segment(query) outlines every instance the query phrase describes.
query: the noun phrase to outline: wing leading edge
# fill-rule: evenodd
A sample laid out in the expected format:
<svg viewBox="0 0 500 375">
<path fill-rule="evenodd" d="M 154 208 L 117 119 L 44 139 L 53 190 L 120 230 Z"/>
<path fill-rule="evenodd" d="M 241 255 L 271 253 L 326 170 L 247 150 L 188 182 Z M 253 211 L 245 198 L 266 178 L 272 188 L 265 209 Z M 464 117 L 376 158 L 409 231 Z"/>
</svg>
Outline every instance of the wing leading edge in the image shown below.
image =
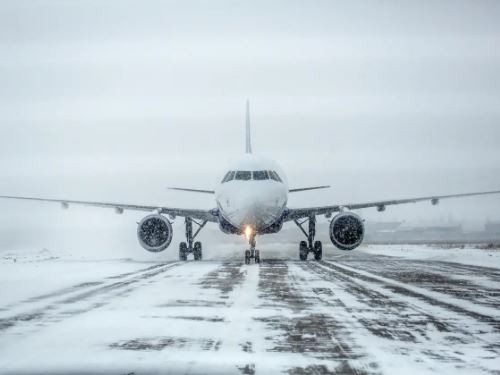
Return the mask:
<svg viewBox="0 0 500 375">
<path fill-rule="evenodd" d="M 342 210 L 343 208 L 352 210 L 375 207 L 380 211 L 384 211 L 386 206 L 411 203 L 416 203 L 425 201 L 429 201 L 433 204 L 437 204 L 442 199 L 456 198 L 476 196 L 498 194 L 500 194 L 500 190 L 494 191 L 479 192 L 445 195 L 440 195 L 421 197 L 393 200 L 376 201 L 372 202 L 358 203 L 347 204 L 327 206 L 302 208 L 289 208 L 286 218 L 287 221 L 306 217 L 313 215 L 331 214 Z"/>
<path fill-rule="evenodd" d="M 155 212 L 163 214 L 167 214 L 176 216 L 187 217 L 213 222 L 217 222 L 217 217 L 212 212 L 212 210 L 184 209 L 159 206 L 141 205 L 120 203 L 102 202 L 88 201 L 72 200 L 54 199 L 34 197 L 6 196 L 0 196 L 0 198 L 7 199 L 25 200 L 56 203 L 60 203 L 65 209 L 71 204 L 115 209 L 116 213 L 121 213 L 125 210 L 131 210 L 149 212 Z"/>
</svg>

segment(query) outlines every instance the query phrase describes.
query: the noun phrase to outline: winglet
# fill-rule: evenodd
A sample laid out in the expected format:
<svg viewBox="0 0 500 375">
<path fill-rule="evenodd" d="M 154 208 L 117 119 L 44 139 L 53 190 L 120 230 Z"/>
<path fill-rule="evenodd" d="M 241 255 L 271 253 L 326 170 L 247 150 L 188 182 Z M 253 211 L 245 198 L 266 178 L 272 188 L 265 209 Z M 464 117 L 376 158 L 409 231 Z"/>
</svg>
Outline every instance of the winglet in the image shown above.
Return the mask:
<svg viewBox="0 0 500 375">
<path fill-rule="evenodd" d="M 246 105 L 246 153 L 250 154 L 252 153 L 251 140 L 250 121 L 250 110 L 249 101 L 247 98 Z"/>
</svg>

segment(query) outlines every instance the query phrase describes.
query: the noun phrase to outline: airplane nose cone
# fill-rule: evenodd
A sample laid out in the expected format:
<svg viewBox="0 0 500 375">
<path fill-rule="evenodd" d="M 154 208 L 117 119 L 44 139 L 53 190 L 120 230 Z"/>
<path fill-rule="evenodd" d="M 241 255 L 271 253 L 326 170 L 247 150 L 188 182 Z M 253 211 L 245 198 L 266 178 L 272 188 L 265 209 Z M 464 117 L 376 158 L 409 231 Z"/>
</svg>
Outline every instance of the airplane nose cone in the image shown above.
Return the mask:
<svg viewBox="0 0 500 375">
<path fill-rule="evenodd" d="M 240 228 L 250 226 L 258 231 L 269 226 L 278 220 L 283 208 L 283 199 L 279 198 L 278 194 L 272 192 L 254 188 L 255 189 L 245 189 L 245 191 L 239 191 L 237 195 L 233 196 L 230 200 L 230 209 L 226 212 L 228 220 L 234 225 Z"/>
</svg>

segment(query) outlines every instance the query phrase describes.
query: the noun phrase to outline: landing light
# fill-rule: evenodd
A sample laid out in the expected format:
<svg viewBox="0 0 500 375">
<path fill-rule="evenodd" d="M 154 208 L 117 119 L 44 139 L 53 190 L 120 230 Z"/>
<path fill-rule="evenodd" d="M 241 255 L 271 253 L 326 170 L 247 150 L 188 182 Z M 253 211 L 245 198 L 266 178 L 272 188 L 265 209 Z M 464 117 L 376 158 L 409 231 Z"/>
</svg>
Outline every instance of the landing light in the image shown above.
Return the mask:
<svg viewBox="0 0 500 375">
<path fill-rule="evenodd" d="M 252 226 L 247 226 L 245 229 L 245 234 L 247 238 L 248 240 L 252 234 L 253 230 L 251 227 Z"/>
</svg>

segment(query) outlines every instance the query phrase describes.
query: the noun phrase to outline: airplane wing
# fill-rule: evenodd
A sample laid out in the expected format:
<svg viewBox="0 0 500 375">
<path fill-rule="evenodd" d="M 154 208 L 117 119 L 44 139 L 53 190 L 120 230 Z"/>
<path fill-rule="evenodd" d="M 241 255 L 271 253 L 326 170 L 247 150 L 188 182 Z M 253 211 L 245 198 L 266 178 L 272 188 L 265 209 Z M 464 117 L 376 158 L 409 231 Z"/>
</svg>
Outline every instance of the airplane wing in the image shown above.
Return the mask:
<svg viewBox="0 0 500 375">
<path fill-rule="evenodd" d="M 320 189 L 330 188 L 330 185 L 325 185 L 323 186 L 317 186 L 309 187 L 297 188 L 289 189 L 289 193 L 299 192 L 304 191 Z"/>
<path fill-rule="evenodd" d="M 215 191 L 213 190 L 194 189 L 190 188 L 171 187 L 168 187 L 169 190 L 173 190 L 191 192 L 200 193 L 211 194 L 215 194 Z"/>
<path fill-rule="evenodd" d="M 159 206 L 139 205 L 134 204 L 114 203 L 106 202 L 84 201 L 75 200 L 53 199 L 33 197 L 7 196 L 0 196 L 0 198 L 9 199 L 25 200 L 45 202 L 60 203 L 63 208 L 68 208 L 70 204 L 89 206 L 107 208 L 113 208 L 117 213 L 121 214 L 125 210 L 130 210 L 150 212 L 155 212 L 164 214 L 168 214 L 176 216 L 189 217 L 205 221 L 217 222 L 217 217 L 213 215 L 212 210 L 184 209 Z"/>
<path fill-rule="evenodd" d="M 434 205 L 438 204 L 441 199 L 457 198 L 475 196 L 496 194 L 500 194 L 500 190 L 496 191 L 477 192 L 447 195 L 441 195 L 392 200 L 377 201 L 361 203 L 353 203 L 337 205 L 317 207 L 299 208 L 289 208 L 285 220 L 288 221 L 307 217 L 314 215 L 330 214 L 341 211 L 343 208 L 351 210 L 362 209 L 364 208 L 375 207 L 380 211 L 384 211 L 386 206 L 411 203 L 415 203 L 425 201 L 429 201 Z"/>
</svg>

